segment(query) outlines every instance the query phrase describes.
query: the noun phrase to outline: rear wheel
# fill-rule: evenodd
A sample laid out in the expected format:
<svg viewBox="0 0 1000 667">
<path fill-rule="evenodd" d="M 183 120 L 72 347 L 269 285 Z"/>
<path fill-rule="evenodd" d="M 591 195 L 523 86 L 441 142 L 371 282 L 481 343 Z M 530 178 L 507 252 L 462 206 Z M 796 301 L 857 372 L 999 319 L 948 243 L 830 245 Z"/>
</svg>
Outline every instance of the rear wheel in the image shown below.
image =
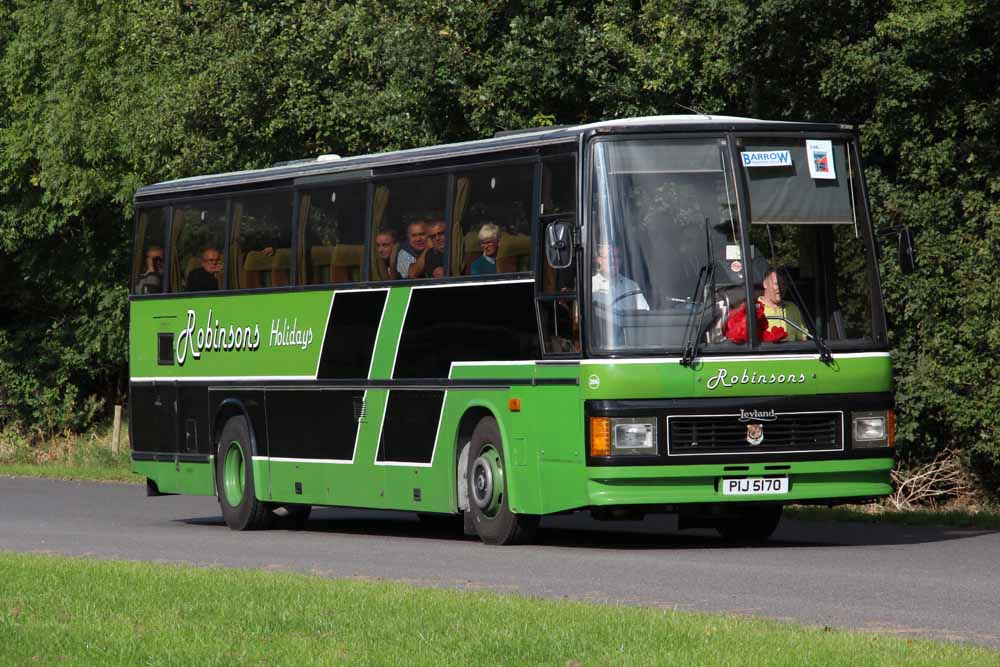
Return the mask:
<svg viewBox="0 0 1000 667">
<path fill-rule="evenodd" d="M 728 541 L 737 542 L 763 542 L 770 538 L 777 527 L 782 515 L 783 505 L 774 505 L 748 509 L 740 512 L 738 516 L 726 519 L 717 525 L 716 529 L 722 537 Z"/>
<path fill-rule="evenodd" d="M 246 419 L 242 416 L 230 418 L 223 427 L 219 443 L 216 461 L 216 478 L 218 497 L 224 520 L 231 530 L 249 530 L 264 529 L 270 527 L 273 521 L 272 504 L 256 500 L 254 483 L 249 429 Z"/>
<path fill-rule="evenodd" d="M 535 515 L 515 514 L 510 510 L 504 451 L 498 426 L 493 417 L 483 417 L 475 428 L 471 439 L 468 460 L 468 484 L 469 506 L 473 525 L 481 540 L 488 544 L 502 545 L 529 542 L 533 537 L 540 518 Z"/>
</svg>

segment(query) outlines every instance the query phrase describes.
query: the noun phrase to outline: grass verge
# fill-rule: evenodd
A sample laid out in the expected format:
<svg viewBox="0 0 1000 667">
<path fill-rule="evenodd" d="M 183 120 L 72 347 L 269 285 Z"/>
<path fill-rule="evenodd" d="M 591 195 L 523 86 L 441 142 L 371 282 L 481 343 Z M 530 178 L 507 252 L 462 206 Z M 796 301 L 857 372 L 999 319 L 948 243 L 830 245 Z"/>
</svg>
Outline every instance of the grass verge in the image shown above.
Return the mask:
<svg viewBox="0 0 1000 667">
<path fill-rule="evenodd" d="M 48 438 L 42 438 L 12 427 L 0 432 L 0 475 L 7 475 L 63 479 L 141 483 L 144 479 L 130 472 L 130 458 L 127 427 L 123 425 L 119 454 L 114 454 L 111 449 L 111 426 L 81 434 L 69 434 Z"/>
<path fill-rule="evenodd" d="M 322 579 L 303 575 L 127 562 L 108 562 L 35 555 L 0 554 L 0 662 L 7 664 L 138 664 L 261 665 L 393 664 L 574 665 L 638 664 L 871 665 L 996 665 L 1000 652 L 970 646 L 894 638 L 739 617 L 729 617 L 647 608 L 604 606 L 481 592 L 457 592 L 370 581 Z"/>
<path fill-rule="evenodd" d="M 993 507 L 918 508 L 906 510 L 896 510 L 879 504 L 855 507 L 845 506 L 831 508 L 815 506 L 787 506 L 783 515 L 787 518 L 810 521 L 847 521 L 869 523 L 890 523 L 902 525 L 968 528 L 987 530 L 1000 530 L 1000 509 Z"/>
</svg>

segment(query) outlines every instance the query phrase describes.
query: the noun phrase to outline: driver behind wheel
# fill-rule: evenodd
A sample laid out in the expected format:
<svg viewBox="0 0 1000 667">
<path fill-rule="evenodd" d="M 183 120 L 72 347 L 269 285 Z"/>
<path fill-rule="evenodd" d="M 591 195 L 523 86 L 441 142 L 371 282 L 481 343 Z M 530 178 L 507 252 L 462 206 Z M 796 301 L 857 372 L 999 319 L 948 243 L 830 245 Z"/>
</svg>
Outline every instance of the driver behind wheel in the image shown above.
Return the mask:
<svg viewBox="0 0 1000 667">
<path fill-rule="evenodd" d="M 641 290 L 636 282 L 620 273 L 621 267 L 621 253 L 617 246 L 610 244 L 600 243 L 595 245 L 595 251 L 594 262 L 595 272 L 592 278 L 592 294 L 595 302 L 602 302 L 609 307 L 614 307 L 618 309 L 649 310 L 649 306 Z"/>
</svg>

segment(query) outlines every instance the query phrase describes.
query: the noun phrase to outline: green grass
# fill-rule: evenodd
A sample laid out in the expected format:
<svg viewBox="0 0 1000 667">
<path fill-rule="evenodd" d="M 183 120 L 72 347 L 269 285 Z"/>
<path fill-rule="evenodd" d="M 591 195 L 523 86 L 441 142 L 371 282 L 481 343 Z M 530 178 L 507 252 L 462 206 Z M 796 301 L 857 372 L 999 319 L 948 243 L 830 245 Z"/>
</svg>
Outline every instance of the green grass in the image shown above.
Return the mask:
<svg viewBox="0 0 1000 667">
<path fill-rule="evenodd" d="M 689 665 L 907 665 L 997 665 L 1000 652 L 969 646 L 889 637 L 745 618 L 698 614 L 659 609 L 596 605 L 481 592 L 461 592 L 359 580 L 330 580 L 302 575 L 126 562 L 112 562 L 0 553 L 0 664 L 117 665 L 332 665 Z"/>
<path fill-rule="evenodd" d="M 907 510 L 893 510 L 880 505 L 860 507 L 841 506 L 832 508 L 813 506 L 798 506 L 786 507 L 784 517 L 809 521 L 847 521 L 882 524 L 887 523 L 903 525 L 928 526 L 990 530 L 1000 529 L 1000 510 L 993 507 L 971 508 L 919 508 Z"/>
<path fill-rule="evenodd" d="M 90 466 L 79 466 L 70 464 L 49 463 L 45 464 L 0 464 L 0 476 L 32 477 L 71 480 L 111 482 L 120 482 L 138 484 L 144 483 L 145 479 L 131 472 L 127 466 L 102 467 Z"/>
<path fill-rule="evenodd" d="M 127 426 L 123 425 L 120 452 L 116 455 L 111 450 L 111 428 L 107 427 L 82 434 L 57 436 L 45 438 L 11 427 L 0 432 L 0 476 L 5 475 L 81 480 L 143 483 L 142 478 L 130 472 L 130 457 Z"/>
</svg>

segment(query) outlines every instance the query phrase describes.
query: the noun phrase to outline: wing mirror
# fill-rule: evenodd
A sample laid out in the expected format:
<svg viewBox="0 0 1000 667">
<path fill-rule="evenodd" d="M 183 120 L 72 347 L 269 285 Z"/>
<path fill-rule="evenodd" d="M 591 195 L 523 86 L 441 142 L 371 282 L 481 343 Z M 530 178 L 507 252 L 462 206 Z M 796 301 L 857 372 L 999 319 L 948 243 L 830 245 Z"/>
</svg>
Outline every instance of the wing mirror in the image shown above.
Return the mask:
<svg viewBox="0 0 1000 667">
<path fill-rule="evenodd" d="M 898 237 L 897 241 L 898 247 L 898 257 L 901 270 L 904 275 L 911 275 L 916 269 L 916 254 L 911 232 L 908 227 L 903 226 L 897 230 Z"/>
<path fill-rule="evenodd" d="M 574 244 L 572 227 L 569 223 L 556 221 L 548 224 L 545 230 L 545 248 L 546 260 L 553 269 L 566 269 L 572 264 Z"/>
<path fill-rule="evenodd" d="M 880 238 L 886 238 L 894 235 L 896 238 L 899 265 L 902 273 L 905 275 L 913 274 L 917 267 L 916 253 L 911 232 L 907 226 L 903 225 L 898 225 L 882 231 L 876 235 Z"/>
</svg>

